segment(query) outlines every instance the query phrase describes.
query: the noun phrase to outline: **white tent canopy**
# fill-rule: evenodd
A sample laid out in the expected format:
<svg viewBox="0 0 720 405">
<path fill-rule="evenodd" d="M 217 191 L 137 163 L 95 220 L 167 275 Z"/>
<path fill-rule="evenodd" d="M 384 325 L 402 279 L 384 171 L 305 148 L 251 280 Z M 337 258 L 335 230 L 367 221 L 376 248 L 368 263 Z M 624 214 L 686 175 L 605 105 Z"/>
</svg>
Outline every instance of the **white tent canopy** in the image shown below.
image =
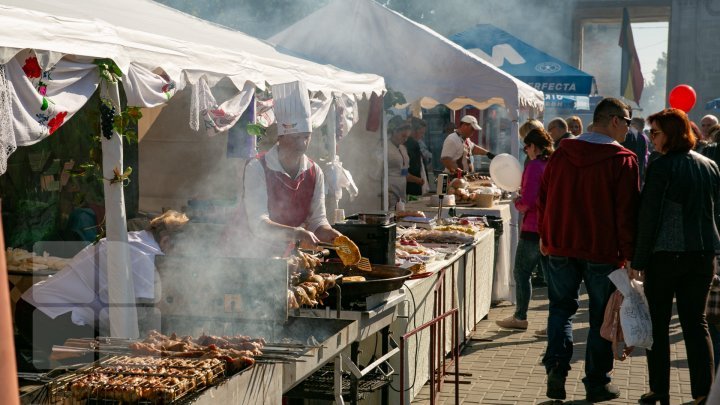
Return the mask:
<svg viewBox="0 0 720 405">
<path fill-rule="evenodd" d="M 409 102 L 419 102 L 423 108 L 431 108 L 438 104 L 444 104 L 455 111 L 468 104 L 483 109 L 495 104 L 503 105 L 509 110 L 511 119 L 517 120 L 519 110 L 524 109 L 539 112 L 543 110 L 544 102 L 542 93 L 493 66 L 427 27 L 417 23 L 371 0 L 335 0 L 328 5 L 270 38 L 271 42 L 302 56 L 306 56 L 319 63 L 329 63 L 345 69 L 371 72 L 381 75 L 392 89 L 402 92 Z"/>
<path fill-rule="evenodd" d="M 0 6 L 0 63 L 5 63 L 22 49 L 42 50 L 41 66 L 47 69 L 64 55 L 73 55 L 113 59 L 126 74 L 131 63 L 138 64 L 152 70 L 161 69 L 182 87 L 185 83 L 180 77 L 181 72 L 185 73 L 189 82 L 194 83 L 200 75 L 206 75 L 211 84 L 224 77 L 229 77 L 241 90 L 247 80 L 262 90 L 266 85 L 300 80 L 313 92 L 352 94 L 381 93 L 384 89 L 383 79 L 373 74 L 356 74 L 283 54 L 259 39 L 196 18 L 148 0 L 95 0 L 91 2 L 80 0 L 69 0 L 58 2 L 43 0 L 20 1 L 16 0 L 3 0 Z"/>
</svg>

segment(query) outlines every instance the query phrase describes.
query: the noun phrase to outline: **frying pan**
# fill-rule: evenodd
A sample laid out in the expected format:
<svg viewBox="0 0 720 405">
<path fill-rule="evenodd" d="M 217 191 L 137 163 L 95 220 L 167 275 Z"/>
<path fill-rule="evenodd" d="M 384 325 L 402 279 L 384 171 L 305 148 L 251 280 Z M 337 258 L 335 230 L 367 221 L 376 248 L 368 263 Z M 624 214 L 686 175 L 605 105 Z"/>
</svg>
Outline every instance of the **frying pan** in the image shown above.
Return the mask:
<svg viewBox="0 0 720 405">
<path fill-rule="evenodd" d="M 319 273 L 327 273 L 336 274 L 344 276 L 362 276 L 366 278 L 366 281 L 360 282 L 343 282 L 342 278 L 338 279 L 338 284 L 340 284 L 342 289 L 342 298 L 343 302 L 348 302 L 366 298 L 371 295 L 389 292 L 401 288 L 403 284 L 412 274 L 410 270 L 388 265 L 384 265 L 372 264 L 372 272 L 363 271 L 351 266 L 345 266 L 340 262 L 325 261 L 317 271 Z"/>
</svg>

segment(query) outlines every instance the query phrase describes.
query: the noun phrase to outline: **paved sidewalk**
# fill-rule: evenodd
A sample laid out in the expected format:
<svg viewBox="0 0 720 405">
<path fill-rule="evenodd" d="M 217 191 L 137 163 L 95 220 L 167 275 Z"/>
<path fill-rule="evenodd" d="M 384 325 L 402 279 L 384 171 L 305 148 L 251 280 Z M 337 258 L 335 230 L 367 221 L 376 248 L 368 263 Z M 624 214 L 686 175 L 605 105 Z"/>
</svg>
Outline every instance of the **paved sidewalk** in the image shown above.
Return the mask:
<svg viewBox="0 0 720 405">
<path fill-rule="evenodd" d="M 495 324 L 495 320 L 502 319 L 513 314 L 514 307 L 507 302 L 491 309 L 488 319 L 479 322 L 472 340 L 462 352 L 460 372 L 472 373 L 472 377 L 461 377 L 461 381 L 467 381 L 471 384 L 460 384 L 460 399 L 463 404 L 547 404 L 554 403 L 545 396 L 546 384 L 546 375 L 541 359 L 546 347 L 546 340 L 534 337 L 533 332 L 545 327 L 548 305 L 546 288 L 534 289 L 528 317 L 529 325 L 528 331 L 514 331 L 502 329 Z M 589 328 L 587 306 L 587 294 L 582 294 L 580 308 L 574 322 L 574 354 L 566 384 L 567 396 L 566 404 L 587 404 L 583 385 L 585 344 Z M 621 390 L 620 398 L 602 404 L 636 404 L 640 395 L 649 390 L 644 349 L 639 349 L 627 360 L 615 363 L 613 381 Z M 674 315 L 670 325 L 671 357 L 671 404 L 692 404 L 692 399 L 685 347 L 678 318 Z M 438 397 L 437 404 L 452 404 L 454 400 L 454 384 L 445 384 Z M 427 383 L 412 404 L 429 404 L 429 387 Z"/>
</svg>

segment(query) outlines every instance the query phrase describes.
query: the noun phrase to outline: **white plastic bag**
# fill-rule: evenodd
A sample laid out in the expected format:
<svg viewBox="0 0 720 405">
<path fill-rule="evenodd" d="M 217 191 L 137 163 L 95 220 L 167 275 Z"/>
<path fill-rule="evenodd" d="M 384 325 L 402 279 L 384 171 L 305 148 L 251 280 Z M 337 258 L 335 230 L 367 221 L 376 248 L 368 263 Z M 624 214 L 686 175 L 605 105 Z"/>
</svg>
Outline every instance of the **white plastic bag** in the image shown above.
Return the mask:
<svg viewBox="0 0 720 405">
<path fill-rule="evenodd" d="M 624 299 L 620 309 L 620 321 L 626 345 L 651 349 L 653 341 L 652 336 L 652 324 L 649 312 L 649 306 L 644 294 L 642 282 L 635 280 L 630 280 L 625 269 L 617 269 L 608 276 L 618 289 L 623 295 Z"/>
</svg>

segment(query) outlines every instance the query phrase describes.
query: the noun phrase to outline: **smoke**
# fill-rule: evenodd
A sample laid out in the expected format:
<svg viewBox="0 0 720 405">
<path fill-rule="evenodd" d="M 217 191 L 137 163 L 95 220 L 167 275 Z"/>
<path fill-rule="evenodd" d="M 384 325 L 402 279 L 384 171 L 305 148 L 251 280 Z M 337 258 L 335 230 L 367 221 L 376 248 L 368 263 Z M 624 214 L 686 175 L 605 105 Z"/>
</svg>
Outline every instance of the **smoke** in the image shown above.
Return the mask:
<svg viewBox="0 0 720 405">
<path fill-rule="evenodd" d="M 267 38 L 281 30 L 289 24 L 302 18 L 319 8 L 327 4 L 330 0 L 253 0 L 241 2 L 226 0 L 202 2 L 197 2 L 193 0 L 159 0 L 159 2 L 196 16 L 243 32 L 258 38 Z"/>
</svg>

